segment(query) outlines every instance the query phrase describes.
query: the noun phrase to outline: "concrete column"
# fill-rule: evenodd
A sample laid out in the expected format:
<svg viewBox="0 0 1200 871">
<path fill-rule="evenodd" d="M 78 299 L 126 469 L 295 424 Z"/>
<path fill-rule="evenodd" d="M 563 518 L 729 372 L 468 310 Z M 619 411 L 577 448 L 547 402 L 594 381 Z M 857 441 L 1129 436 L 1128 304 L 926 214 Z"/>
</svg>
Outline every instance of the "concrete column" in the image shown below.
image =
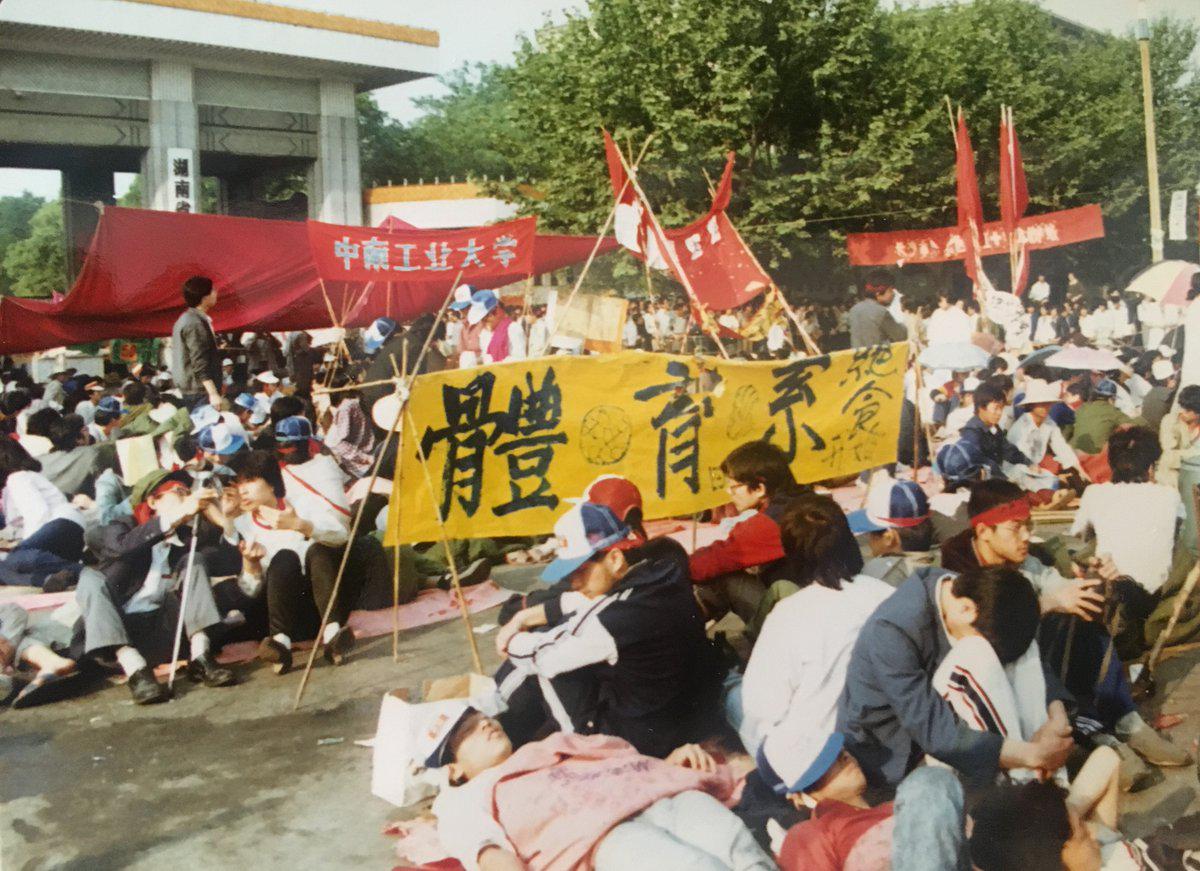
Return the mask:
<svg viewBox="0 0 1200 871">
<path fill-rule="evenodd" d="M 145 208 L 175 211 L 176 201 L 167 149 L 180 148 L 191 151 L 195 184 L 200 185 L 199 123 L 193 88 L 193 70 L 190 65 L 171 61 L 152 61 L 151 66 L 151 99 L 149 105 L 149 147 L 143 159 L 142 173 Z M 200 211 L 200 194 L 198 188 L 194 193 L 196 211 Z"/>
<path fill-rule="evenodd" d="M 320 85 L 320 115 L 318 133 L 318 155 L 309 175 L 309 213 L 312 218 L 326 222 L 353 225 L 362 225 L 362 193 L 354 86 L 349 82 L 321 80 Z"/>
<path fill-rule="evenodd" d="M 62 171 L 62 199 L 68 279 L 73 282 L 81 267 L 99 219 L 99 209 L 95 204 L 111 205 L 115 203 L 114 175 L 111 167 L 87 165 L 83 162 L 76 162 L 70 168 Z"/>
</svg>

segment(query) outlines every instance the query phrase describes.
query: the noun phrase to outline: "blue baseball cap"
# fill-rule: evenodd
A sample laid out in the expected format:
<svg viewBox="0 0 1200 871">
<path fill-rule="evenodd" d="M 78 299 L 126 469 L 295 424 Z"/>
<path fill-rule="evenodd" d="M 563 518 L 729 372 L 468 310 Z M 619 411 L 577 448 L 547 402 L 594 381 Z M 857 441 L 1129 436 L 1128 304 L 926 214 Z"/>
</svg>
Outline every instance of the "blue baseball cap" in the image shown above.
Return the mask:
<svg viewBox="0 0 1200 871">
<path fill-rule="evenodd" d="M 101 397 L 97 403 L 97 410 L 113 414 L 120 415 L 123 410 L 118 397 L 109 395 Z"/>
<path fill-rule="evenodd" d="M 1115 397 L 1117 393 L 1117 386 L 1115 382 L 1106 378 L 1098 382 L 1094 388 L 1094 392 L 1097 396 L 1104 397 Z"/>
<path fill-rule="evenodd" d="M 375 353 L 397 329 L 397 322 L 389 317 L 379 317 L 364 331 L 363 342 L 364 350 L 368 353 Z"/>
<path fill-rule="evenodd" d="M 454 300 L 449 306 L 450 310 L 461 311 L 467 309 L 471 304 L 474 291 L 469 285 L 460 285 L 455 289 Z"/>
<path fill-rule="evenodd" d="M 619 521 L 614 513 L 607 507 L 584 501 L 576 505 L 559 518 L 554 527 L 554 536 L 557 540 L 555 558 L 542 572 L 541 579 L 552 584 L 567 577 L 598 553 L 608 549 L 629 538 L 630 528 Z"/>
<path fill-rule="evenodd" d="M 242 392 L 234 399 L 234 404 L 248 411 L 253 411 L 257 408 L 255 399 L 249 392 Z"/>
<path fill-rule="evenodd" d="M 226 423 L 220 422 L 207 427 L 200 432 L 197 441 L 201 450 L 207 453 L 213 453 L 223 456 L 228 456 L 236 453 L 246 447 L 246 439 L 239 434 L 234 434 Z"/>
<path fill-rule="evenodd" d="M 316 438 L 309 420 L 302 416 L 291 416 L 278 421 L 275 426 L 274 432 L 276 440 L 284 443 L 308 441 Z"/>
<path fill-rule="evenodd" d="M 930 511 L 928 500 L 920 486 L 915 481 L 900 481 L 884 478 L 870 488 L 865 508 L 851 513 L 847 517 L 851 530 L 856 535 L 898 528 L 911 528 L 919 525 L 928 519 Z"/>
<path fill-rule="evenodd" d="M 976 478 L 984 467 L 984 458 L 978 447 L 973 442 L 960 441 L 944 445 L 936 456 L 936 465 L 939 471 L 945 478 L 956 481 L 963 481 Z"/>
</svg>

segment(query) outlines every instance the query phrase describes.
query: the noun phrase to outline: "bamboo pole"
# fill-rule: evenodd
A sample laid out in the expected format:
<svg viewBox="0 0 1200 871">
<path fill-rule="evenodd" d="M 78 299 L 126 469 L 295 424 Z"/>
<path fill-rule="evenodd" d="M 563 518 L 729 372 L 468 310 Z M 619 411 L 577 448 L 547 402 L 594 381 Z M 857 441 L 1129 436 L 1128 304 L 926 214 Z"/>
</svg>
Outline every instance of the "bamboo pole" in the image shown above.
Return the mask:
<svg viewBox="0 0 1200 871">
<path fill-rule="evenodd" d="M 352 523 L 346 546 L 342 556 L 329 601 L 323 613 L 320 625 L 301 679 L 292 710 L 298 709 L 309 680 L 317 651 L 337 597 L 347 564 L 350 551 L 362 519 L 367 500 L 365 498 L 360 504 Z M 460 269 L 449 291 L 427 336 L 409 377 L 409 383 L 419 371 L 438 325 L 443 318 L 464 271 Z M 373 489 L 383 459 L 391 438 L 399 427 L 405 405 L 403 401 L 398 408 L 396 417 L 387 435 L 374 464 L 367 489 L 368 494 Z"/>
<path fill-rule="evenodd" d="M 393 544 L 393 642 L 392 646 L 394 663 L 399 661 L 399 593 L 400 571 L 400 545 L 397 539 Z M 406 336 L 402 343 L 402 366 L 399 373 L 402 383 L 407 377 L 407 367 L 408 363 L 407 346 L 408 341 Z M 397 464 L 403 455 L 404 438 L 402 427 L 397 436 Z M 390 510 L 388 520 L 398 532 L 400 524 L 398 510 L 394 519 Z M 395 355 L 391 355 L 391 362 L 394 372 L 396 367 Z"/>
<path fill-rule="evenodd" d="M 594 245 L 565 303 L 555 317 L 553 327 L 547 340 L 547 348 L 552 347 L 554 339 L 558 336 L 558 328 L 564 319 L 564 315 L 570 308 L 592 264 L 607 233 L 615 218 L 617 208 L 621 197 L 630 184 L 629 176 L 616 197 Z M 652 133 L 645 141 L 638 158 L 639 165 L 654 137 Z M 617 149 L 619 155 L 621 150 Z"/>
<path fill-rule="evenodd" d="M 668 244 L 663 230 L 636 178 L 636 171 L 630 167 L 618 148 L 617 153 L 630 183 L 645 209 L 653 230 L 661 253 L 674 270 L 697 309 L 702 311 L 702 305 L 690 281 L 675 257 L 673 250 Z M 723 344 L 717 331 L 713 329 L 708 331 L 723 358 L 729 359 L 729 355 Z M 643 252 L 647 258 L 649 252 Z"/>
<path fill-rule="evenodd" d="M 482 664 L 469 612 L 462 589 L 457 566 L 449 542 L 449 538 L 435 488 L 429 470 L 427 460 L 416 430 L 415 423 L 410 412 L 405 411 L 405 416 L 423 473 L 430 498 L 434 508 L 439 528 L 439 534 L 450 572 L 452 585 L 466 629 L 473 662 L 476 673 L 483 675 Z"/>
</svg>

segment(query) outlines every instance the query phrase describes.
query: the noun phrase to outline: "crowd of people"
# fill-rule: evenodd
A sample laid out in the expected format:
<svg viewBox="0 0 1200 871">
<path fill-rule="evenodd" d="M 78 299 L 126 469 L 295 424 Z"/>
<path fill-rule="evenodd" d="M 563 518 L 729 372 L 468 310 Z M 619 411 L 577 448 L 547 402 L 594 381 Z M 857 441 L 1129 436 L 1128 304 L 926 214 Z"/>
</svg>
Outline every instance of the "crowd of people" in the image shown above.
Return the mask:
<svg viewBox="0 0 1200 871">
<path fill-rule="evenodd" d="M 36 620 L 14 603 L 0 605 L 0 694 L 16 709 L 78 694 L 88 673 L 120 673 L 138 705 L 170 698 L 154 667 L 183 659 L 187 678 L 210 689 L 231 686 L 242 676 L 215 657 L 225 643 L 254 640 L 259 660 L 281 675 L 292 669 L 295 645 L 311 640 L 335 667 L 352 655 L 351 609 L 391 605 L 393 559 L 401 564 L 402 602 L 424 587 L 449 586 L 447 552 L 463 584 L 484 580 L 494 565 L 545 562 L 542 587 L 502 606 L 493 690 L 469 700 L 414 705 L 415 766 L 438 773 L 442 787 L 433 807 L 443 848 L 465 868 L 966 869 L 1009 871 L 1196 867 L 1187 836 L 1169 828 L 1137 841 L 1120 835 L 1119 796 L 1162 780 L 1160 768 L 1193 765 L 1191 756 L 1141 717 L 1129 666 L 1169 629 L 1172 642 L 1200 631 L 1197 608 L 1168 619 L 1200 552 L 1193 489 L 1200 480 L 1200 389 L 1176 363 L 1177 312 L 1148 321 L 1118 298 L 1080 316 L 1068 286 L 1064 312 L 1040 279 L 1029 293 L 1034 323 L 1026 335 L 990 335 L 973 304 L 947 296 L 925 314 L 904 307 L 890 273 L 872 272 L 854 306 L 799 309 L 809 338 L 861 348 L 894 341 L 991 347 L 985 363 L 908 373 L 897 463 L 864 473 L 855 485 L 862 508 L 846 513 L 825 486 L 797 483 L 784 453 L 766 441 L 745 442 L 720 463 L 730 504 L 712 513 L 713 540 L 689 552 L 673 538 L 649 536 L 636 483 L 602 475 L 562 513 L 549 540 L 462 541 L 390 551 L 383 543 L 388 488 L 368 485 L 396 474 L 370 410 L 396 370 L 424 368 L 475 366 L 581 349 L 559 341 L 540 307 L 509 311 L 497 293 L 460 288 L 443 323 L 426 316 L 406 326 L 386 318 L 328 348 L 314 348 L 308 333 L 217 335 L 208 316 L 218 292 L 203 276 L 187 281 L 165 368 L 146 363 L 91 378 L 68 368 L 37 384 L 25 369 L 6 364 L 0 411 L 0 500 L 4 521 L 0 583 L 74 593 L 75 620 Z M 687 305 L 661 300 L 629 308 L 624 346 L 683 352 L 694 331 Z M 803 354 L 801 338 L 781 315 L 762 339 L 736 346 L 750 358 Z M 131 436 L 149 436 L 158 462 L 135 481 L 126 480 L 117 444 Z M 1111 367 L 1083 369 L 1052 367 L 1059 344 L 1109 351 Z M 1070 532 L 1052 537 L 1034 522 L 1066 511 Z"/>
</svg>

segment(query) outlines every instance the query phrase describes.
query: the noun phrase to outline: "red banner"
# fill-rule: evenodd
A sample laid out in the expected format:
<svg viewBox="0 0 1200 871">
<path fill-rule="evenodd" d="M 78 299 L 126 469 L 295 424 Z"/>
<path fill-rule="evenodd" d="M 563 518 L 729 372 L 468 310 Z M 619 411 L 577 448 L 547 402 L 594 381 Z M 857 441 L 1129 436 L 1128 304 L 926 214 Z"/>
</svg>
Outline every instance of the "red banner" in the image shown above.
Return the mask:
<svg viewBox="0 0 1200 871">
<path fill-rule="evenodd" d="M 536 220 L 535 216 L 493 225 L 460 229 L 431 230 L 401 229 L 386 231 L 379 228 L 334 225 L 311 221 L 307 225 L 313 260 L 322 279 L 329 280 L 368 282 L 442 282 L 453 279 L 461 268 L 463 284 L 494 275 L 527 275 L 532 271 Z"/>
<path fill-rule="evenodd" d="M 963 259 L 966 253 L 966 243 L 957 227 L 920 231 L 851 234 L 847 238 L 847 248 L 851 266 L 896 266 L 946 262 Z M 1105 237 L 1101 208 L 1097 204 L 1022 218 L 1017 229 L 1017 242 L 1033 250 L 1049 249 Z M 983 256 L 1007 254 L 1010 250 L 1008 235 L 999 221 L 985 224 L 982 235 Z"/>
<path fill-rule="evenodd" d="M 724 211 L 717 211 L 688 227 L 665 231 L 665 235 L 674 247 L 677 262 L 692 285 L 699 300 L 710 310 L 721 311 L 741 306 L 762 293 L 770 285 L 770 279 L 757 265 Z"/>
</svg>

